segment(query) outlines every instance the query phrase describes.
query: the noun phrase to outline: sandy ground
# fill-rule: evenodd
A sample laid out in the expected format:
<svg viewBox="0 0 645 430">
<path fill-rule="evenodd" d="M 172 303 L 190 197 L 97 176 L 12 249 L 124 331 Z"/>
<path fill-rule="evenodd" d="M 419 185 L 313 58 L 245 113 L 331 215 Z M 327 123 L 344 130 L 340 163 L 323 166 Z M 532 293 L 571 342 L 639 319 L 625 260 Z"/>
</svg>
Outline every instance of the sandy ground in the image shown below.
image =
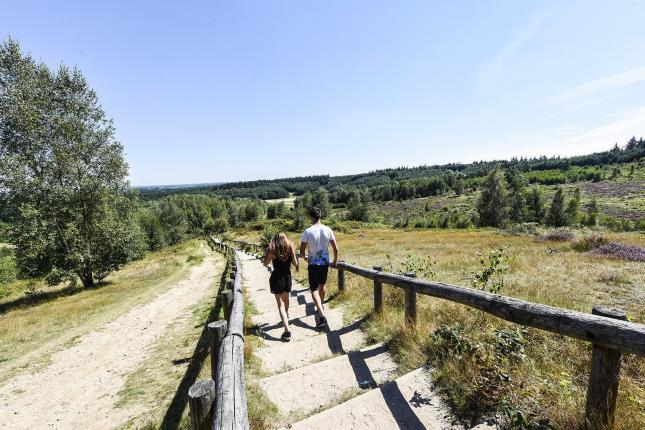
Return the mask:
<svg viewBox="0 0 645 430">
<path fill-rule="evenodd" d="M 187 309 L 212 293 L 215 283 L 215 257 L 208 257 L 200 265 L 193 268 L 187 278 L 149 303 L 137 307 L 98 330 L 81 337 L 76 344 L 53 355 L 51 364 L 37 373 L 17 375 L 0 387 L 0 429 L 108 429 L 120 426 L 129 418 L 143 412 L 136 409 L 115 408 L 118 392 L 122 387 L 126 375 L 145 359 L 147 353 L 167 327 Z"/>
</svg>

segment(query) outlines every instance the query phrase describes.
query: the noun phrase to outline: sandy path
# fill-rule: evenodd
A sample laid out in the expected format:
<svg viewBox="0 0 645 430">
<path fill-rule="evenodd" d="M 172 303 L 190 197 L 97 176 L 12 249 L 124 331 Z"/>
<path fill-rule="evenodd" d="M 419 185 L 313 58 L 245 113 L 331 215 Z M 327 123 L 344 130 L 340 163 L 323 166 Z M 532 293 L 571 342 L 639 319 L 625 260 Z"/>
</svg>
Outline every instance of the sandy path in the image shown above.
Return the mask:
<svg viewBox="0 0 645 430">
<path fill-rule="evenodd" d="M 139 411 L 131 409 L 114 408 L 118 392 L 123 385 L 125 376 L 144 360 L 149 349 L 172 321 L 181 316 L 187 308 L 201 301 L 213 292 L 216 274 L 215 257 L 208 257 L 200 265 L 192 268 L 188 277 L 173 288 L 146 304 L 135 307 L 126 314 L 107 324 L 98 330 L 81 337 L 74 346 L 54 354 L 50 366 L 33 374 L 21 374 L 7 381 L 0 389 L 0 429 L 77 429 L 81 428 L 104 429 L 117 427 Z"/>
</svg>

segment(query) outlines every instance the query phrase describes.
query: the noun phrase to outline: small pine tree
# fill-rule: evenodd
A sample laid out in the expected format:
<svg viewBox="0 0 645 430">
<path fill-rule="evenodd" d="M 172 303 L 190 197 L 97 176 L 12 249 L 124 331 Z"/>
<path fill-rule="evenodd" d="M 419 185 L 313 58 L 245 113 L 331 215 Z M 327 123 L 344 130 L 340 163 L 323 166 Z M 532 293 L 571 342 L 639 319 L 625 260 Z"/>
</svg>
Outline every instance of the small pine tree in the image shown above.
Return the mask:
<svg viewBox="0 0 645 430">
<path fill-rule="evenodd" d="M 579 217 L 580 195 L 580 189 L 576 188 L 574 192 L 574 196 L 569 202 L 566 210 L 566 214 L 568 222 L 568 224 L 577 224 Z"/>
<path fill-rule="evenodd" d="M 565 226 L 568 224 L 564 206 L 564 194 L 562 188 L 558 187 L 554 195 L 547 217 L 547 224 L 557 227 Z"/>
<path fill-rule="evenodd" d="M 481 193 L 477 205 L 477 211 L 479 215 L 479 225 L 486 226 L 498 227 L 503 225 L 508 219 L 508 203 L 507 192 L 505 182 L 500 170 L 497 166 L 484 180 L 481 186 Z"/>
<path fill-rule="evenodd" d="M 514 168 L 507 172 L 507 181 L 509 185 L 509 217 L 511 222 L 518 223 L 524 222 L 528 217 L 528 212 L 526 202 L 525 193 L 526 185 L 523 176 Z"/>
<path fill-rule="evenodd" d="M 528 208 L 528 219 L 532 222 L 542 223 L 544 220 L 546 212 L 545 208 L 545 204 L 543 198 L 540 188 L 536 186 L 532 188 L 528 196 L 528 200 L 527 204 Z"/>
<path fill-rule="evenodd" d="M 591 201 L 587 204 L 586 208 L 587 210 L 587 214 L 584 221 L 585 225 L 590 226 L 594 226 L 597 224 L 598 216 L 599 208 L 598 210 L 598 205 L 596 197 L 593 197 Z"/>
</svg>

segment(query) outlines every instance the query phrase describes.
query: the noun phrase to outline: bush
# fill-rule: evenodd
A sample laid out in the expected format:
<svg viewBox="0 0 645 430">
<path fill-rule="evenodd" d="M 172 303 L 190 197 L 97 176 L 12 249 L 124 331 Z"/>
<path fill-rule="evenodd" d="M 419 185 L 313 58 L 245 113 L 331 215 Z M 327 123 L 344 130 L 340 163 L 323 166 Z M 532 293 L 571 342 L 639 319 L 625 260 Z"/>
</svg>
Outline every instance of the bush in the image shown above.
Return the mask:
<svg viewBox="0 0 645 430">
<path fill-rule="evenodd" d="M 505 229 L 499 231 L 503 234 L 514 236 L 536 236 L 542 233 L 542 230 L 540 226 L 537 222 L 530 222 L 528 223 L 523 223 L 515 224 Z"/>
<path fill-rule="evenodd" d="M 12 251 L 8 248 L 0 248 L 0 285 L 6 285 L 15 280 L 17 276 L 17 269 L 15 259 Z"/>
<path fill-rule="evenodd" d="M 537 241 L 548 241 L 563 242 L 572 240 L 574 238 L 574 234 L 567 230 L 563 229 L 559 229 L 541 235 L 537 237 Z"/>
<path fill-rule="evenodd" d="M 571 246 L 573 249 L 579 252 L 586 252 L 599 247 L 608 243 L 608 241 L 602 234 L 598 233 L 590 233 L 574 241 Z"/>
<path fill-rule="evenodd" d="M 615 242 L 610 242 L 588 252 L 588 254 L 593 256 L 613 258 L 621 260 L 641 262 L 645 262 L 645 248 L 637 246 L 626 245 Z"/>
</svg>

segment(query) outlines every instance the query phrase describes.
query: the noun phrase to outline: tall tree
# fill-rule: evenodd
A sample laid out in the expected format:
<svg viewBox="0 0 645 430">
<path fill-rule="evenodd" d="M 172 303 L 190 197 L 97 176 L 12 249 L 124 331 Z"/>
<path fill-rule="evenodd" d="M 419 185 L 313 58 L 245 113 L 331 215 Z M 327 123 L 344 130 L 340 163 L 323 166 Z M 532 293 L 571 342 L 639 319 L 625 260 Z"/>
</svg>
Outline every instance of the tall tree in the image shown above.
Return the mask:
<svg viewBox="0 0 645 430">
<path fill-rule="evenodd" d="M 481 193 L 477 202 L 477 211 L 479 215 L 479 225 L 486 226 L 498 227 L 503 225 L 508 219 L 508 202 L 506 186 L 504 179 L 499 167 L 496 167 L 484 180 L 481 186 Z"/>
<path fill-rule="evenodd" d="M 553 197 L 552 201 L 547 217 L 547 224 L 557 227 L 565 226 L 568 224 L 564 206 L 564 194 L 562 188 L 558 187 Z"/>
<path fill-rule="evenodd" d="M 577 187 L 574 192 L 574 196 L 569 202 L 566 209 L 566 215 L 568 224 L 576 224 L 579 220 L 580 194 L 580 189 Z"/>
<path fill-rule="evenodd" d="M 543 198 L 541 190 L 538 186 L 534 186 L 536 187 L 532 187 L 527 199 L 528 215 L 528 219 L 532 222 L 542 223 L 544 220 L 546 212 L 545 208 L 545 204 Z"/>
<path fill-rule="evenodd" d="M 49 284 L 80 278 L 84 286 L 89 287 L 143 252 L 145 243 L 136 216 L 137 197 L 126 182 L 127 166 L 123 157 L 123 147 L 115 140 L 112 122 L 106 117 L 93 90 L 89 86 L 80 71 L 61 66 L 55 73 L 21 52 L 17 42 L 10 39 L 0 45 L 0 189 L 6 190 L 11 205 L 18 209 L 13 234 L 16 245 L 16 258 L 21 271 L 28 276 L 45 276 Z"/>
<path fill-rule="evenodd" d="M 509 218 L 511 222 L 520 223 L 526 221 L 528 217 L 528 211 L 526 203 L 526 181 L 516 168 L 512 168 L 507 171 L 506 177 L 509 189 Z"/>
</svg>

